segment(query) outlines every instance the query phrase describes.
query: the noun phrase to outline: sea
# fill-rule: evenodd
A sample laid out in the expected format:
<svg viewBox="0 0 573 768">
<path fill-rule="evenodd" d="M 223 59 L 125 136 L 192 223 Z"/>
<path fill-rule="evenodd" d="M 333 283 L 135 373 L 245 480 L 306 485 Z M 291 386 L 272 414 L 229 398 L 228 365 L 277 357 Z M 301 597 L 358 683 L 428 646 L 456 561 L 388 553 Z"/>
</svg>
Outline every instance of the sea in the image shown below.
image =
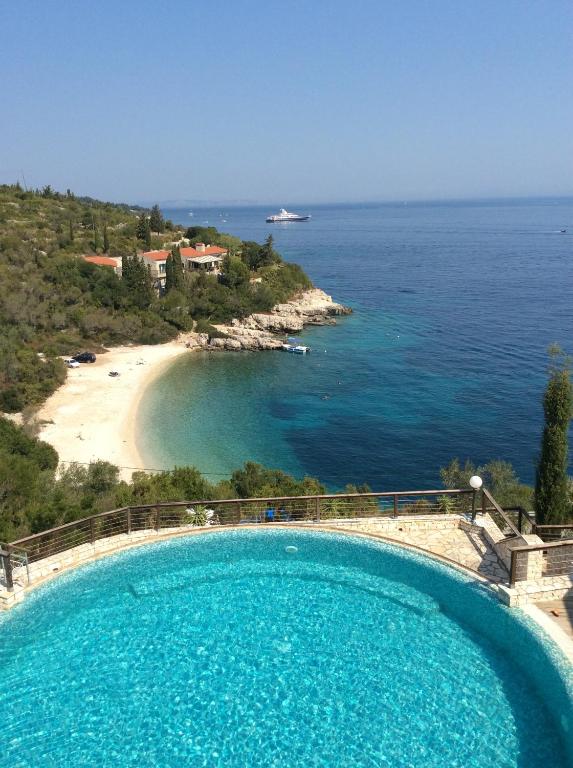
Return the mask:
<svg viewBox="0 0 573 768">
<path fill-rule="evenodd" d="M 215 482 L 250 460 L 296 475 L 317 477 L 331 490 L 365 482 L 374 490 L 402 490 L 439 487 L 441 468 L 455 458 L 481 463 L 500 458 L 511 463 L 522 482 L 533 483 L 543 424 L 542 397 L 547 378 L 549 344 L 556 343 L 573 354 L 573 199 L 543 199 L 384 204 L 286 205 L 289 210 L 313 215 L 307 223 L 267 224 L 265 218 L 275 208 L 256 206 L 165 209 L 163 214 L 179 224 L 211 226 L 244 239 L 263 241 L 270 232 L 283 259 L 300 264 L 318 286 L 354 310 L 352 315 L 339 319 L 336 326 L 311 327 L 299 336 L 313 351 L 304 357 L 274 351 L 250 353 L 195 353 L 178 359 L 145 393 L 138 412 L 138 446 L 146 468 L 159 469 L 192 464 Z"/>
</svg>

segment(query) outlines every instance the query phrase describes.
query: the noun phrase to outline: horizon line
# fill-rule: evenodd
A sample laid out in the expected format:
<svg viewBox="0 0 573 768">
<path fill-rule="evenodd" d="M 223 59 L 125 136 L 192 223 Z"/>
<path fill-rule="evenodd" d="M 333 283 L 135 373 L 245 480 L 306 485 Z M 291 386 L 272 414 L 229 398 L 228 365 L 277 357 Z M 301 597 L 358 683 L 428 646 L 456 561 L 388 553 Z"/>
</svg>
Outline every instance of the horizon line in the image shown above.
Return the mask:
<svg viewBox="0 0 573 768">
<path fill-rule="evenodd" d="M 333 200 L 309 201 L 301 200 L 287 202 L 288 205 L 324 206 L 333 205 L 406 205 L 464 203 L 475 203 L 525 201 L 535 200 L 540 201 L 562 201 L 573 200 L 573 192 L 566 194 L 516 195 L 465 197 L 422 198 L 378 200 L 374 199 L 354 200 Z M 148 200 L 140 200 L 132 204 L 149 207 L 155 204 L 166 208 L 205 207 L 223 206 L 232 207 L 243 207 L 284 206 L 285 202 L 249 200 L 213 200 L 184 199 L 180 200 L 161 200 L 152 202 Z"/>
</svg>

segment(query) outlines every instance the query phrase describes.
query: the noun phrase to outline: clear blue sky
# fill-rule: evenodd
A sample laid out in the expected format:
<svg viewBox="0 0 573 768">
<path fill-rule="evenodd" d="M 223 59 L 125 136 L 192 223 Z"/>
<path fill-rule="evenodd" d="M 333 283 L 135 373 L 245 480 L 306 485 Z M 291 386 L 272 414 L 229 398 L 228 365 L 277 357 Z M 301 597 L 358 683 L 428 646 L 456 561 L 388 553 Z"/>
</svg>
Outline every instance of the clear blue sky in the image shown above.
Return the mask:
<svg viewBox="0 0 573 768">
<path fill-rule="evenodd" d="M 0 3 L 0 182 L 13 181 L 24 172 L 28 185 L 45 185 L 122 201 L 190 199 L 259 201 L 264 202 L 390 200 L 492 196 L 573 194 L 573 2 L 569 0 L 292 0 L 285 2 L 236 0 L 20 0 Z"/>
</svg>

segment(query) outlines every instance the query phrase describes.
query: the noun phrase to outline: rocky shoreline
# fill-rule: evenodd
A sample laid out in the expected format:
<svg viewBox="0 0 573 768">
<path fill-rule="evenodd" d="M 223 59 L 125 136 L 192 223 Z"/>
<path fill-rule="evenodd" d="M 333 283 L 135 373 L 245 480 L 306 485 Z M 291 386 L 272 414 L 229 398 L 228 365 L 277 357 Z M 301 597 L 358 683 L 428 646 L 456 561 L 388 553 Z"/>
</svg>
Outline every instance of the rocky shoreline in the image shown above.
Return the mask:
<svg viewBox="0 0 573 768">
<path fill-rule="evenodd" d="M 323 325 L 336 324 L 336 317 L 352 313 L 351 309 L 335 302 L 322 290 L 314 288 L 301 294 L 290 301 L 276 306 L 268 313 L 255 313 L 241 320 L 233 320 L 230 324 L 214 326 L 222 336 L 211 337 L 204 333 L 186 333 L 183 339 L 188 349 L 197 349 L 229 351 L 282 349 L 285 334 L 299 333 L 306 325 Z"/>
</svg>

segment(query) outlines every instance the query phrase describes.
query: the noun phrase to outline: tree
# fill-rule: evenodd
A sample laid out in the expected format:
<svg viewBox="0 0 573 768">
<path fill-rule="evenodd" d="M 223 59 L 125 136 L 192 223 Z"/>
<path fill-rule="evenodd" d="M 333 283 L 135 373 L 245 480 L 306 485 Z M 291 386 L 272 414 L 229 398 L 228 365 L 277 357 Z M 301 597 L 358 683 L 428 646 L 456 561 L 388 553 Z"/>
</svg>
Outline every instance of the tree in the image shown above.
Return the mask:
<svg viewBox="0 0 573 768">
<path fill-rule="evenodd" d="M 175 289 L 180 289 L 183 284 L 183 270 L 179 246 L 174 246 L 166 261 L 166 279 L 165 288 L 166 292 Z"/>
<path fill-rule="evenodd" d="M 174 258 L 171 252 L 166 259 L 165 270 L 165 274 L 166 278 L 165 283 L 165 292 L 167 293 L 175 288 L 174 273 Z"/>
<path fill-rule="evenodd" d="M 165 224 L 163 217 L 158 205 L 154 205 L 151 210 L 149 221 L 151 231 L 158 233 L 162 232 Z"/>
<path fill-rule="evenodd" d="M 550 354 L 549 379 L 543 401 L 545 424 L 542 438 L 541 451 L 536 473 L 535 500 L 536 520 L 538 524 L 565 523 L 571 519 L 571 502 L 569 497 L 567 472 L 568 460 L 568 430 L 572 415 L 573 401 L 573 391 L 570 376 L 570 359 L 564 355 L 560 348 L 555 346 L 549 349 Z"/>
<path fill-rule="evenodd" d="M 478 466 L 468 459 L 462 467 L 458 458 L 451 460 L 449 465 L 440 469 L 440 476 L 445 487 L 449 489 L 469 489 L 469 480 L 472 475 L 478 475 L 483 479 L 484 485 L 492 494 L 496 500 L 502 507 L 511 506 L 520 506 L 530 510 L 532 502 L 532 487 L 521 483 L 510 463 L 502 460 L 493 460 Z"/>
<path fill-rule="evenodd" d="M 146 214 L 142 214 L 139 218 L 136 230 L 136 234 L 137 238 L 145 243 L 146 247 L 150 248 L 151 244 L 151 231 L 149 219 Z"/>
<path fill-rule="evenodd" d="M 280 258 L 274 249 L 274 240 L 272 234 L 269 234 L 264 243 L 261 249 L 260 260 L 260 266 L 269 266 L 280 261 Z"/>
<path fill-rule="evenodd" d="M 240 258 L 228 255 L 224 258 L 222 279 L 223 283 L 231 288 L 237 288 L 243 285 L 248 284 L 250 276 L 248 268 Z"/>
<path fill-rule="evenodd" d="M 174 279 L 174 286 L 179 289 L 183 287 L 184 279 L 183 265 L 179 246 L 174 246 L 172 250 L 173 261 Z"/>
<path fill-rule="evenodd" d="M 142 309 L 148 308 L 153 301 L 154 295 L 151 278 L 148 268 L 135 253 L 131 258 L 128 254 L 122 258 L 122 280 L 125 285 L 127 294 L 132 305 Z"/>
<path fill-rule="evenodd" d="M 107 225 L 108 224 L 104 223 L 103 230 L 103 252 L 107 254 L 109 251 L 109 239 Z"/>
</svg>

